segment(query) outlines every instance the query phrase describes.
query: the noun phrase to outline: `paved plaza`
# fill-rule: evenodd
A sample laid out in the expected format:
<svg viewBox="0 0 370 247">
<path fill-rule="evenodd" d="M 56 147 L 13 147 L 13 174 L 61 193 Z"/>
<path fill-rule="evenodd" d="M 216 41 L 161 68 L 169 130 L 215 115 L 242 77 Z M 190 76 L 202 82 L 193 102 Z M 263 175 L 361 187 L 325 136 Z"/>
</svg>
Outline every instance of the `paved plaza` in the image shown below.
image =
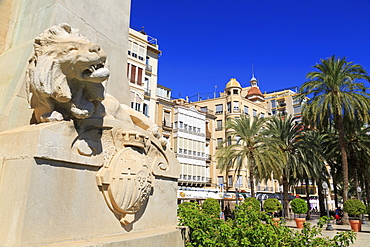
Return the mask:
<svg viewBox="0 0 370 247">
<path fill-rule="evenodd" d="M 357 235 L 355 242 L 353 242 L 355 243 L 349 246 L 353 247 L 357 247 L 362 246 L 360 247 L 370 246 L 370 221 L 365 221 L 365 224 L 362 224 L 362 231 L 355 234 Z M 339 225 L 333 224 L 334 231 L 331 231 L 325 230 L 326 226 L 323 227 L 322 235 L 326 237 L 326 236 L 331 238 L 337 234 L 337 232 L 344 231 L 350 231 L 351 229 L 350 225 Z M 296 224 L 294 220 L 286 220 L 286 225 L 294 229 L 297 229 Z M 315 225 L 317 223 L 317 219 L 307 221 Z"/>
</svg>

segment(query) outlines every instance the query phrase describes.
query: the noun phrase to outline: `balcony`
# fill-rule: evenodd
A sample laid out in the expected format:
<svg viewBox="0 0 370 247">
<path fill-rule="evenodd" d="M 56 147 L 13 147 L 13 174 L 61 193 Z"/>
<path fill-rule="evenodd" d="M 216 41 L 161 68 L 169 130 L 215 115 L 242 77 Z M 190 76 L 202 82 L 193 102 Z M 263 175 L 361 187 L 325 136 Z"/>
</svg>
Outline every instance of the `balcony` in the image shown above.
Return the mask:
<svg viewBox="0 0 370 247">
<path fill-rule="evenodd" d="M 173 123 L 168 122 L 166 121 L 162 121 L 162 128 L 165 130 L 172 130 L 173 128 Z"/>
<path fill-rule="evenodd" d="M 147 89 L 145 89 L 144 94 L 145 96 L 149 96 L 150 98 L 151 94 L 151 90 Z"/>
<path fill-rule="evenodd" d="M 221 126 L 217 126 L 215 130 L 218 131 L 220 131 L 224 128 Z"/>
<path fill-rule="evenodd" d="M 147 64 L 145 68 L 146 71 L 152 73 L 152 66 Z"/>
</svg>

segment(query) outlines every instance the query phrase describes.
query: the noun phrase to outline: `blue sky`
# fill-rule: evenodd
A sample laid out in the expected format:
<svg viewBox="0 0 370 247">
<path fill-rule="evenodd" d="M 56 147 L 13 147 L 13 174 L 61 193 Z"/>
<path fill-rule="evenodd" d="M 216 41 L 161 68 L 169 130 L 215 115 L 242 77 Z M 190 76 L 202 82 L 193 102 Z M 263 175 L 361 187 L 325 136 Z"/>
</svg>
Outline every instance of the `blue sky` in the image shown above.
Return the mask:
<svg viewBox="0 0 370 247">
<path fill-rule="evenodd" d="M 137 28 L 144 26 L 147 34 L 157 38 L 162 55 L 159 60 L 158 83 L 172 89 L 172 97 L 192 96 L 198 93 L 213 93 L 217 85 L 217 92 L 223 91 L 224 87 L 230 78 L 236 78 L 244 86 L 248 86 L 252 71 L 252 62 L 254 66 L 254 73 L 259 81 L 259 86 L 262 92 L 301 85 L 306 79 L 306 75 L 321 58 L 327 58 L 333 54 L 362 65 L 370 74 L 370 0 L 267 0 L 263 1 L 237 0 L 222 1 L 218 0 L 159 1 L 131 0 L 131 26 Z"/>
</svg>

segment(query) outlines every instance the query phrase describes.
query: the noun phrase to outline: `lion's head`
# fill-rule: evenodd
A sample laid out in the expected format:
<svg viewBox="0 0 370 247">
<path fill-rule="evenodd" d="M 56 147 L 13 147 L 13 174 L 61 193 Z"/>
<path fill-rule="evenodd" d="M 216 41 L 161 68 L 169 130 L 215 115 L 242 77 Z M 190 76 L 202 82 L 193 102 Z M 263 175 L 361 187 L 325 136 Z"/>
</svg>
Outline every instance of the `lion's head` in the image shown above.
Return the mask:
<svg viewBox="0 0 370 247">
<path fill-rule="evenodd" d="M 104 89 L 102 85 L 92 85 L 97 83 L 99 84 L 106 80 L 109 76 L 109 69 L 105 66 L 106 60 L 106 55 L 99 45 L 91 42 L 85 37 L 81 36 L 78 30 L 72 28 L 67 24 L 61 24 L 47 29 L 36 38 L 34 44 L 34 55 L 30 60 L 26 79 L 30 96 L 30 106 L 35 109 L 35 115 L 37 122 L 51 121 L 47 117 L 60 106 L 60 103 L 70 103 L 71 113 L 69 117 L 68 109 L 69 105 L 61 107 L 60 114 L 65 118 L 80 118 L 85 118 L 90 117 L 93 113 L 93 100 L 102 101 Z"/>
</svg>

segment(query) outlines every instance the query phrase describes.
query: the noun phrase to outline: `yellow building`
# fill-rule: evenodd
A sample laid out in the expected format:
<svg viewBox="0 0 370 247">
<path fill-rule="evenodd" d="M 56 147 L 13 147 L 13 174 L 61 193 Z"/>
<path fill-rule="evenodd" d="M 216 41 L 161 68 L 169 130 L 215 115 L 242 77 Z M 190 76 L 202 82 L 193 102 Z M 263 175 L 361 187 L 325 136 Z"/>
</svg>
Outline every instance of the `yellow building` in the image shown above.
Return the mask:
<svg viewBox="0 0 370 247">
<path fill-rule="evenodd" d="M 253 76 L 250 82 L 251 86 L 250 87 L 242 88 L 239 82 L 234 78 L 233 78 L 226 84 L 224 92 L 219 94 L 221 95 L 215 98 L 193 102 L 191 103 L 201 111 L 206 112 L 213 112 L 216 117 L 214 121 L 214 126 L 209 126 L 207 130 L 211 133 L 214 132 L 215 145 L 210 147 L 211 161 L 211 187 L 221 189 L 219 190 L 235 191 L 236 188 L 243 192 L 250 192 L 250 187 L 249 174 L 247 169 L 242 169 L 238 178 L 235 170 L 231 170 L 228 174 L 221 174 L 219 170 L 216 169 L 217 163 L 215 156 L 216 150 L 218 146 L 223 144 L 227 137 L 227 133 L 225 129 L 225 123 L 232 118 L 238 118 L 242 114 L 253 116 L 260 114 L 261 117 L 265 117 L 268 113 L 268 108 L 263 95 L 257 85 L 257 79 Z M 260 192 L 274 192 L 279 191 L 277 183 L 271 180 L 266 184 L 255 181 L 256 186 L 255 191 Z"/>
</svg>

